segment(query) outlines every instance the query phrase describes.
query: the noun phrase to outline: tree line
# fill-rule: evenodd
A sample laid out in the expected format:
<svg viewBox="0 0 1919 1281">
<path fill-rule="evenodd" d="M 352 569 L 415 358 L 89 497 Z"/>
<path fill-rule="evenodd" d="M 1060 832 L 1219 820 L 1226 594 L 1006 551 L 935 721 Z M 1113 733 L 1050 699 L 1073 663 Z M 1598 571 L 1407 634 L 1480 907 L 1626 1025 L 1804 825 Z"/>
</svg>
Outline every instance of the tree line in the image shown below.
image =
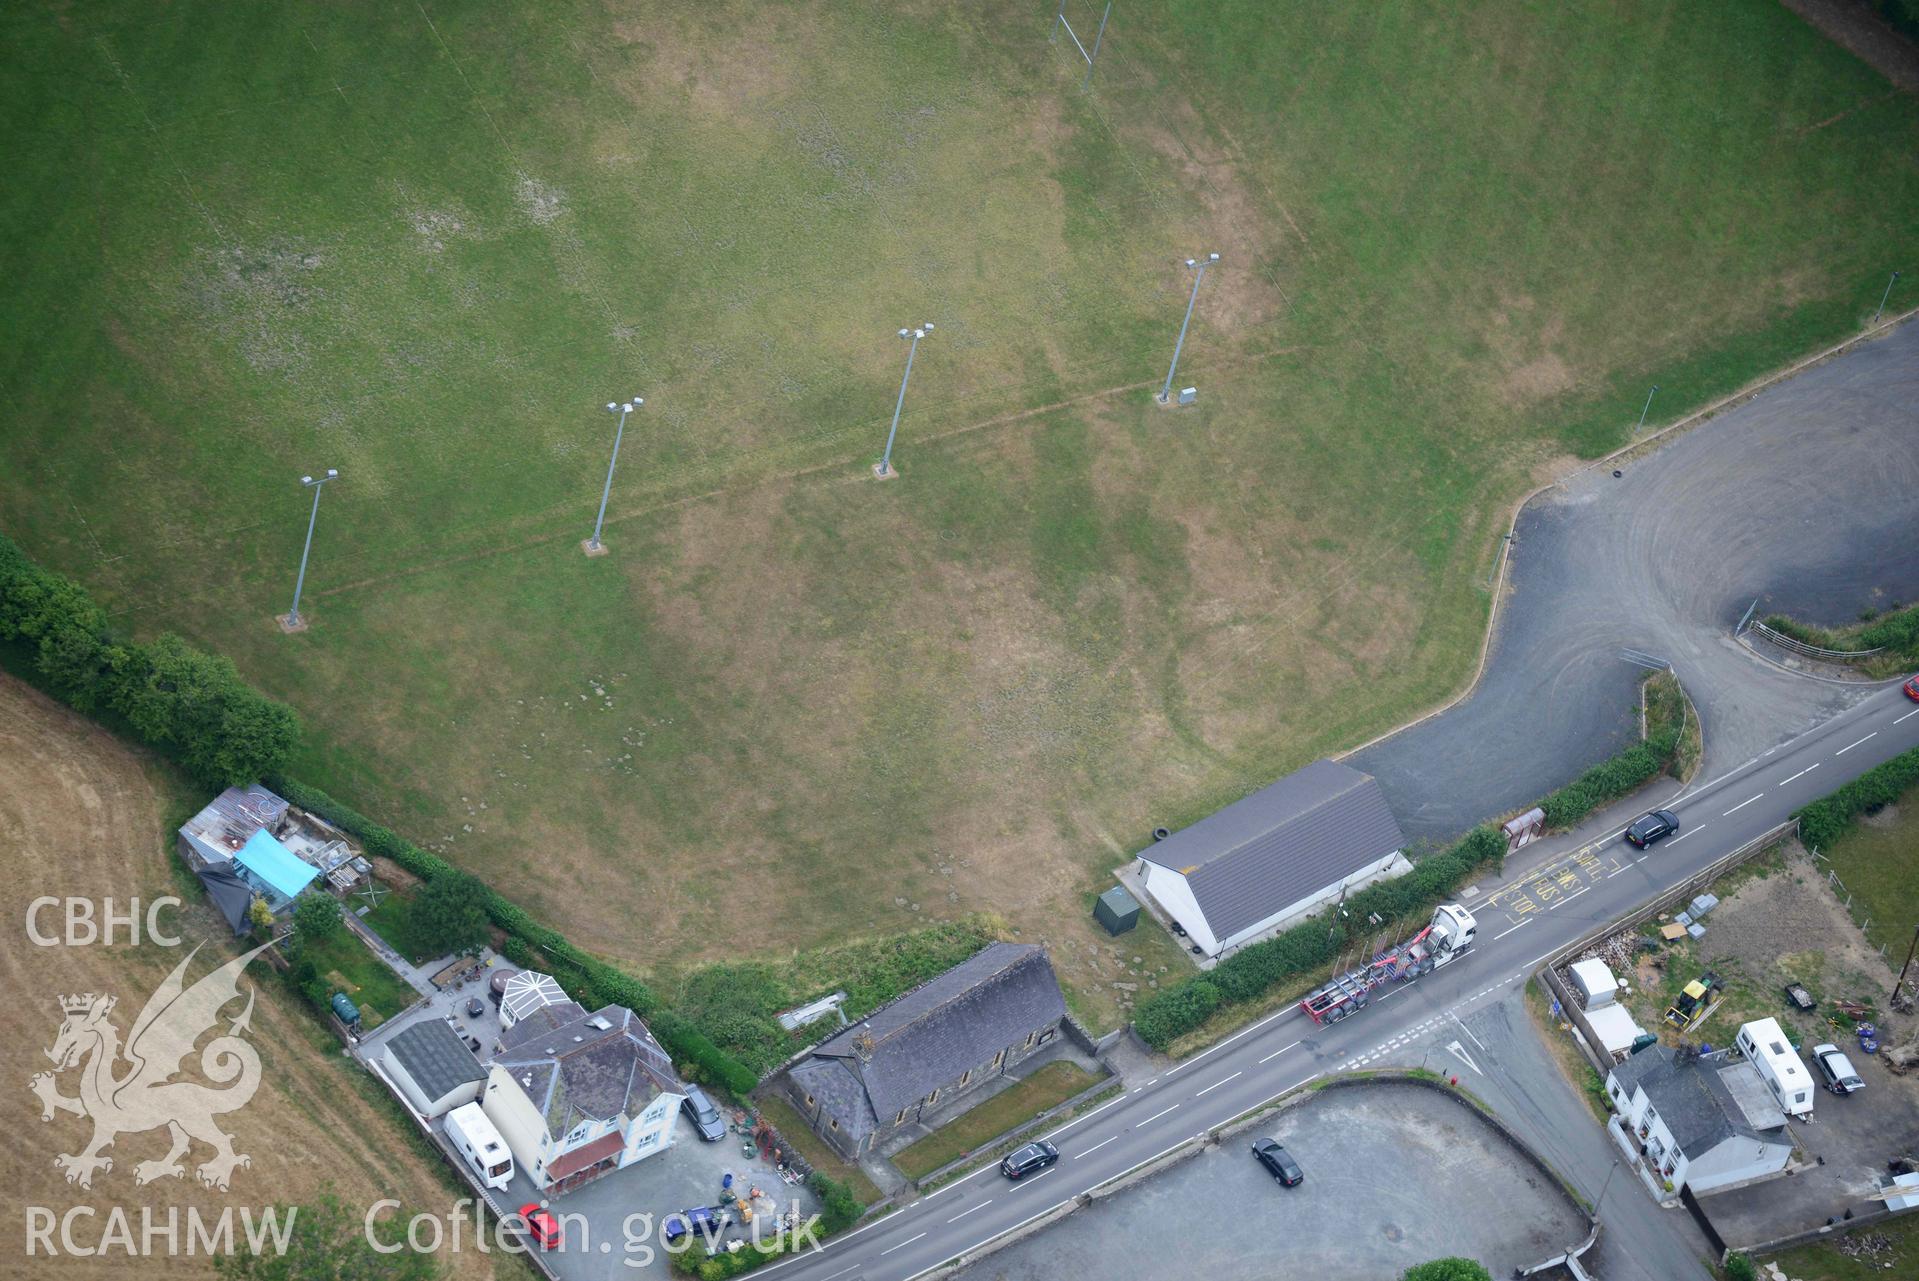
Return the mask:
<svg viewBox="0 0 1919 1281">
<path fill-rule="evenodd" d="M 213 788 L 247 784 L 284 766 L 299 744 L 301 728 L 293 709 L 247 686 L 230 659 L 201 651 L 171 632 L 143 644 L 114 632 L 104 611 L 78 583 L 33 563 L 6 535 L 0 535 L 0 644 L 9 646 L 28 663 L 42 689 L 84 714 L 117 716 L 136 737 L 183 767 L 194 779 Z"/>
</svg>

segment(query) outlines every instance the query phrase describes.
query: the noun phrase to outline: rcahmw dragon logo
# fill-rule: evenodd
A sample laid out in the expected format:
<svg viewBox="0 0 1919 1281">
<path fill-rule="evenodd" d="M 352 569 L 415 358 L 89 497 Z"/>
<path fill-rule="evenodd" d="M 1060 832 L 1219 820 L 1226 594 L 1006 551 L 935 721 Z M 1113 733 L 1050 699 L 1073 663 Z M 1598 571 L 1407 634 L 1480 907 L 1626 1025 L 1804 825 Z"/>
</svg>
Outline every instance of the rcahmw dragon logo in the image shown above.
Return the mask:
<svg viewBox="0 0 1919 1281">
<path fill-rule="evenodd" d="M 248 988 L 245 1007 L 224 1033 L 199 1049 L 199 1071 L 215 1085 L 174 1079 L 204 1033 L 217 1027 L 222 1009 L 240 996 L 238 976 L 266 944 L 235 958 L 187 988 L 183 976 L 198 949 L 197 945 L 145 1002 L 122 1049 L 119 1032 L 109 1018 L 118 998 L 90 993 L 62 998 L 63 1022 L 56 1041 L 46 1053 L 57 1067 L 34 1075 L 29 1086 L 42 1102 L 42 1121 L 51 1121 L 57 1111 L 88 1117 L 95 1123 L 92 1139 L 80 1152 L 55 1157 L 68 1182 L 90 1188 L 95 1172 L 111 1171 L 113 1161 L 102 1153 L 119 1135 L 166 1127 L 172 1146 L 163 1158 L 138 1162 L 134 1169 L 137 1184 L 185 1174 L 180 1159 L 195 1139 L 213 1148 L 213 1156 L 195 1169 L 199 1181 L 209 1187 L 226 1190 L 235 1167 L 251 1165 L 249 1156 L 234 1152 L 231 1137 L 214 1124 L 215 1117 L 244 1107 L 258 1088 L 261 1064 L 255 1049 L 239 1035 L 247 1029 L 256 993 Z M 80 1067 L 78 1098 L 59 1094 L 57 1076 Z"/>
</svg>

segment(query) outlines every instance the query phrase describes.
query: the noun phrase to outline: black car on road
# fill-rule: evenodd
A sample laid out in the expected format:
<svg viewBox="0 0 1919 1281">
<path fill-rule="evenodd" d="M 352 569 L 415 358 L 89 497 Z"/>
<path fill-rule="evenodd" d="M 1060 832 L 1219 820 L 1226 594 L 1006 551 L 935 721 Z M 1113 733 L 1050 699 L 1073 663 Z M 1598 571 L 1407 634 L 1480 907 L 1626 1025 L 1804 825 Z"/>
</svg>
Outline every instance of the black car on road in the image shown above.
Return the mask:
<svg viewBox="0 0 1919 1281">
<path fill-rule="evenodd" d="M 1636 847 L 1643 849 L 1677 832 L 1680 826 L 1677 816 L 1669 810 L 1660 809 L 1652 811 L 1636 820 L 1627 828 L 1624 834 L 1627 840 Z"/>
<path fill-rule="evenodd" d="M 1269 1138 L 1260 1138 L 1253 1143 L 1252 1151 L 1256 1159 L 1282 1186 L 1291 1187 L 1299 1185 L 1303 1180 L 1303 1171 L 1283 1146 Z"/>
<path fill-rule="evenodd" d="M 1058 1149 L 1049 1142 L 1041 1141 L 1023 1146 L 1009 1154 L 1000 1164 L 1001 1172 L 1008 1178 L 1016 1181 L 1053 1165 L 1059 1158 Z"/>
<path fill-rule="evenodd" d="M 707 1141 L 717 1141 L 725 1137 L 727 1131 L 722 1115 L 699 1085 L 688 1084 L 682 1103 L 682 1109 L 695 1126 L 701 1137 Z"/>
</svg>

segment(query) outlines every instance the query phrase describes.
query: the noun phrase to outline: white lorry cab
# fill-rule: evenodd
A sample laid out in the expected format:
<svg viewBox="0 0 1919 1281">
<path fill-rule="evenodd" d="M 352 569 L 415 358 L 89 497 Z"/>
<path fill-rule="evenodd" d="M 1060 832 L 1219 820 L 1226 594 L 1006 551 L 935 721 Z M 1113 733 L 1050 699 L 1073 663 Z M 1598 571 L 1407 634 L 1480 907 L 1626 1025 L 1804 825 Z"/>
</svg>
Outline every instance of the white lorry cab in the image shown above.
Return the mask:
<svg viewBox="0 0 1919 1281">
<path fill-rule="evenodd" d="M 484 1113 L 478 1103 L 468 1103 L 448 1113 L 444 1122 L 447 1135 L 487 1188 L 505 1189 L 515 1174 L 513 1157 L 493 1123 Z"/>
<path fill-rule="evenodd" d="M 1809 1072 L 1791 1045 L 1776 1018 L 1768 1017 L 1743 1024 L 1736 1037 L 1738 1047 L 1755 1068 L 1782 1111 L 1793 1117 L 1805 1117 L 1813 1113 L 1815 1089 Z"/>
</svg>

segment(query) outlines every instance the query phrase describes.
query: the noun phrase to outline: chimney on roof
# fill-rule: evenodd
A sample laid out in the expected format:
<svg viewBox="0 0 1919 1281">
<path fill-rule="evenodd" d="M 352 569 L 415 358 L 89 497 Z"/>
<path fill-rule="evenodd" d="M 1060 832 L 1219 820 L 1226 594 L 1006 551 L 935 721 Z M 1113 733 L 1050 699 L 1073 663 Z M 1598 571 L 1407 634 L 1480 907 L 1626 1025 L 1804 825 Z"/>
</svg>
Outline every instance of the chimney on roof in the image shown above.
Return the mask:
<svg viewBox="0 0 1919 1281">
<path fill-rule="evenodd" d="M 859 1031 L 853 1036 L 851 1043 L 858 1058 L 863 1062 L 870 1061 L 873 1052 L 876 1047 L 877 1041 L 870 1029 L 870 1024 L 863 1023 Z"/>
</svg>

